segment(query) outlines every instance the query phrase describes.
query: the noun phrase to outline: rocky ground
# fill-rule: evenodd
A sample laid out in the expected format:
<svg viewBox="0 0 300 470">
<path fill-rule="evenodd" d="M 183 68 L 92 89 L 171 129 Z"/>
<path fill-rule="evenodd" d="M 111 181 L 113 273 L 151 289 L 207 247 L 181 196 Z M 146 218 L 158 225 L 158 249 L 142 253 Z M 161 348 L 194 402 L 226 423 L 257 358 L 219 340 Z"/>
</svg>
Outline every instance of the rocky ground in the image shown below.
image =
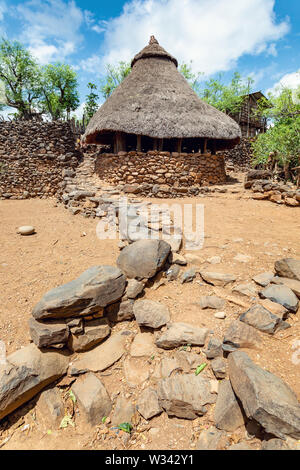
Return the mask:
<svg viewBox="0 0 300 470">
<path fill-rule="evenodd" d="M 300 334 L 298 302 L 299 290 L 297 274 L 291 275 L 286 266 L 275 262 L 284 258 L 300 259 L 298 209 L 250 199 L 239 182 L 223 191 L 194 199 L 175 200 L 180 203 L 205 204 L 205 236 L 203 248 L 195 251 L 174 249 L 173 259 L 162 249 L 158 262 L 143 246 L 140 253 L 133 256 L 140 266 L 134 266 L 126 260 L 126 247 L 120 252 L 120 240 L 99 240 L 96 235 L 97 219 L 74 216 L 53 200 L 3 201 L 0 208 L 3 227 L 0 237 L 4 249 L 0 257 L 1 295 L 0 323 L 1 339 L 5 342 L 13 376 L 27 386 L 22 398 L 16 391 L 6 394 L 1 406 L 0 446 L 4 449 L 28 448 L 161 449 L 241 448 L 296 447 L 299 436 L 299 356 L 297 346 Z M 89 271 L 74 289 L 100 276 L 102 285 L 101 298 L 81 295 L 82 301 L 79 307 L 69 294 L 55 291 L 55 306 L 48 297 L 38 303 L 46 292 L 76 278 L 91 266 L 112 265 L 113 271 Z M 33 224 L 37 234 L 26 237 L 17 234 L 17 227 Z M 29 376 L 19 376 L 21 366 L 36 370 L 34 387 Z M 31 339 L 39 346 L 52 345 L 51 353 L 41 355 Z M 122 422 L 132 424 L 131 434 L 125 429 L 117 429 Z M 12 411 L 18 399 L 27 403 Z M 36 382 L 49 389 L 41 393 Z M 132 196 L 132 205 L 139 205 L 136 197 Z M 272 413 L 277 414 L 272 422 L 267 418 Z M 83 321 L 73 321 L 77 316 L 84 317 Z M 136 281 L 127 281 L 135 273 Z M 26 345 L 20 357 L 18 350 Z M 88 197 L 84 196 L 83 203 L 89 203 Z M 125 273 L 124 281 L 118 267 Z M 69 322 L 67 309 L 73 320 Z M 278 402 L 282 409 L 277 413 Z"/>
</svg>

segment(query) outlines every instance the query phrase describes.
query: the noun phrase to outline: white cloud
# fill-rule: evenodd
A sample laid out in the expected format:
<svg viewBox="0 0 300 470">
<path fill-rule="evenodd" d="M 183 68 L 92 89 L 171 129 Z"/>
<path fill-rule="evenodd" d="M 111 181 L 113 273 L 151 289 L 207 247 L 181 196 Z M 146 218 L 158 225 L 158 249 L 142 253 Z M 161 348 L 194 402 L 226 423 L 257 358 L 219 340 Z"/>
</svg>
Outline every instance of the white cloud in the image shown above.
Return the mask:
<svg viewBox="0 0 300 470">
<path fill-rule="evenodd" d="M 0 21 L 3 21 L 4 17 L 4 15 L 7 11 L 7 7 L 5 2 L 4 1 L 0 1 Z"/>
<path fill-rule="evenodd" d="M 103 62 L 101 58 L 96 54 L 95 54 L 84 60 L 81 60 L 79 64 L 79 69 L 80 69 L 86 72 L 96 74 L 94 75 L 99 75 L 103 72 L 102 67 L 103 69 Z"/>
<path fill-rule="evenodd" d="M 60 0 L 32 0 L 25 3 L 18 5 L 17 9 L 20 16 L 25 25 L 21 38 L 29 47 L 34 56 L 42 63 L 58 60 L 62 61 L 69 55 L 75 52 L 78 45 L 82 42 L 83 38 L 79 31 L 84 20 L 84 16 L 80 8 L 78 8 L 73 0 L 66 1 Z"/>
<path fill-rule="evenodd" d="M 289 88 L 293 90 L 294 90 L 300 86 L 300 69 L 296 72 L 294 72 L 286 74 L 277 82 L 276 82 L 272 88 L 269 88 L 266 92 L 267 94 L 270 93 L 277 95 L 279 95 L 282 89 L 285 88 Z"/>
<path fill-rule="evenodd" d="M 209 74 L 234 67 L 238 58 L 245 54 L 276 54 L 275 41 L 285 35 L 289 29 L 288 20 L 277 23 L 273 9 L 275 0 L 133 0 L 125 5 L 120 16 L 107 22 L 104 38 L 102 64 L 109 63 L 115 63 L 121 60 L 129 60 L 141 49 L 146 45 L 151 34 L 155 35 L 163 47 L 177 58 L 179 62 L 192 60 L 194 69 Z"/>
</svg>

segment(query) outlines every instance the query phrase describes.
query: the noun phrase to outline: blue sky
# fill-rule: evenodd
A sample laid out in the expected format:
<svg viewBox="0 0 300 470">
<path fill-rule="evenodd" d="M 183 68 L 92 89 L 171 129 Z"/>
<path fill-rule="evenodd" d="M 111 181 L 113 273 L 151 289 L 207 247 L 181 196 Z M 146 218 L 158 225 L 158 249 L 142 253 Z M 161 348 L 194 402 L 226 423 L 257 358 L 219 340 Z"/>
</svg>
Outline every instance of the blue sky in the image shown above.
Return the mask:
<svg viewBox="0 0 300 470">
<path fill-rule="evenodd" d="M 82 110 L 87 90 L 86 85 L 91 80 L 98 85 L 107 63 L 115 63 L 120 60 L 129 60 L 142 48 L 146 45 L 151 34 L 155 35 L 162 46 L 181 62 L 192 62 L 194 72 L 204 72 L 206 77 L 225 72 L 225 78 L 229 80 L 236 69 L 244 76 L 251 75 L 255 81 L 254 88 L 266 92 L 279 84 L 288 85 L 294 87 L 300 80 L 298 72 L 300 68 L 300 0 L 134 0 L 126 2 L 122 1 L 64 0 L 0 0 L 0 35 L 21 41 L 41 63 L 63 61 L 73 66 L 76 70 L 79 78 L 81 107 L 78 111 L 79 116 Z"/>
</svg>

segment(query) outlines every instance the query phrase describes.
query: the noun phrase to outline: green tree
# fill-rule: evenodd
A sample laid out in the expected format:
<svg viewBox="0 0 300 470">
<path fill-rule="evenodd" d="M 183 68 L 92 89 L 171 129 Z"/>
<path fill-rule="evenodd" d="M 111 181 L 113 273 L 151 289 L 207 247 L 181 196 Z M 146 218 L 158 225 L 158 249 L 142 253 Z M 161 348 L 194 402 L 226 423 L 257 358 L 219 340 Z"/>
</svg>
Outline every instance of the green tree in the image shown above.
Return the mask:
<svg viewBox="0 0 300 470">
<path fill-rule="evenodd" d="M 259 103 L 259 108 L 258 112 L 267 118 L 271 124 L 266 133 L 260 134 L 252 145 L 254 157 L 254 163 L 266 164 L 271 154 L 276 163 L 276 167 L 282 168 L 286 180 L 290 178 L 292 168 L 298 166 L 300 162 L 300 87 L 296 90 L 292 90 L 288 88 L 282 88 L 280 94 L 268 94 L 268 100 L 262 98 Z"/>
<path fill-rule="evenodd" d="M 18 117 L 25 119 L 31 119 L 36 113 L 36 108 L 40 93 L 40 71 L 37 63 L 33 58 L 29 51 L 24 48 L 23 45 L 16 41 L 11 42 L 3 38 L 0 44 L 0 79 L 4 85 L 5 105 L 18 109 Z"/>
<path fill-rule="evenodd" d="M 89 82 L 87 86 L 90 89 L 90 93 L 86 96 L 86 101 L 84 109 L 84 115 L 87 122 L 88 123 L 97 110 L 98 108 L 98 101 L 99 97 L 97 93 L 95 91 L 97 90 L 97 86 L 93 83 Z"/>
<path fill-rule="evenodd" d="M 127 76 L 131 72 L 131 67 L 129 62 L 120 61 L 116 66 L 109 64 L 106 65 L 106 74 L 104 78 L 101 83 L 101 93 L 106 100 L 111 94 L 121 83 Z"/>
<path fill-rule="evenodd" d="M 183 63 L 179 64 L 178 70 L 184 77 L 185 78 L 196 93 L 199 93 L 200 88 L 200 84 L 199 82 L 200 78 L 203 73 L 194 73 L 192 69 L 192 62 L 191 60 L 189 64 L 183 62 Z"/>
<path fill-rule="evenodd" d="M 76 110 L 79 105 L 79 101 L 77 74 L 69 65 L 60 63 L 48 64 L 42 68 L 41 78 L 40 82 L 41 98 L 39 105 L 41 112 L 51 116 L 52 120 L 60 119 L 64 116 L 70 117 L 70 112 Z"/>
<path fill-rule="evenodd" d="M 253 80 L 249 77 L 245 80 L 238 72 L 235 72 L 229 84 L 227 85 L 223 83 L 223 74 L 219 74 L 217 78 L 211 78 L 205 82 L 203 86 L 198 93 L 201 98 L 209 104 L 215 107 L 226 114 L 233 115 L 239 111 L 244 101 L 244 96 L 251 92 L 251 85 L 253 84 Z"/>
</svg>

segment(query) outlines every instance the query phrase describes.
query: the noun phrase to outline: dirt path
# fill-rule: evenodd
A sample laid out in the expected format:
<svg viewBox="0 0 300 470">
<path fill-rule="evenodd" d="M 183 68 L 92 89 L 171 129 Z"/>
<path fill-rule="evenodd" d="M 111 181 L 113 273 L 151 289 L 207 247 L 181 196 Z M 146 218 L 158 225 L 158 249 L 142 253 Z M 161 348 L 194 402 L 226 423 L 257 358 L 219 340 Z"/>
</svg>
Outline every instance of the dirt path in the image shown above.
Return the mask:
<svg viewBox="0 0 300 470">
<path fill-rule="evenodd" d="M 8 354 L 30 342 L 27 323 L 33 307 L 47 290 L 73 279 L 90 266 L 101 264 L 115 264 L 119 252 L 117 240 L 99 240 L 96 235 L 96 220 L 72 215 L 61 206 L 57 206 L 54 200 L 27 200 L 23 201 L 0 201 L 1 234 L 0 273 L 0 339 L 6 343 Z M 205 218 L 205 242 L 202 250 L 192 253 L 200 258 L 201 266 L 224 272 L 231 272 L 238 275 L 238 283 L 251 280 L 253 275 L 273 269 L 275 260 L 285 257 L 300 258 L 300 224 L 299 209 L 270 203 L 241 198 L 239 194 L 221 194 L 217 196 L 179 200 L 175 203 L 204 204 Z M 226 320 L 216 320 L 211 310 L 201 310 L 194 304 L 200 296 L 214 293 L 213 286 L 201 285 L 199 276 L 193 283 L 183 285 L 178 281 L 163 285 L 156 290 L 147 290 L 147 298 L 161 301 L 169 307 L 172 319 L 210 328 L 220 340 L 226 328 L 245 308 L 226 302 Z M 292 343 L 300 337 L 299 312 L 288 320 L 293 327 L 278 334 L 274 339 L 262 334 L 263 346 L 260 350 L 247 350 L 248 354 L 259 364 L 284 379 L 300 397 L 299 366 L 292 362 Z M 200 430 L 210 425 L 210 413 L 192 422 L 175 418 L 170 419 L 164 414 L 151 420 L 151 427 L 156 430 L 141 432 L 131 444 L 131 449 L 178 449 L 193 448 L 193 443 Z M 69 427 L 64 430 L 55 430 L 48 434 L 42 433 L 37 422 L 33 420 L 31 412 L 26 413 L 22 411 L 14 413 L 16 424 L 20 420 L 31 425 L 24 431 L 18 426 L 12 437 L 2 448 L 9 449 L 53 448 L 58 449 L 89 448 L 94 431 Z M 121 390 L 135 400 L 138 390 L 131 390 L 122 379 L 119 364 L 112 368 L 112 376 L 102 377 L 110 395 Z M 110 440 L 97 440 L 93 445 L 97 448 L 124 448 L 123 443 L 118 438 Z M 17 227 L 30 224 L 35 226 L 37 234 L 29 237 L 20 237 L 16 232 Z M 235 261 L 234 257 L 240 253 L 251 257 L 247 263 Z M 205 261 L 213 256 L 221 256 L 221 264 L 211 265 Z M 7 430 L 0 430 L 0 444 L 5 434 Z M 138 326 L 132 321 L 130 327 L 137 332 Z M 208 369 L 207 374 L 212 377 L 212 372 Z M 169 201 L 158 199 L 158 203 Z"/>
</svg>

